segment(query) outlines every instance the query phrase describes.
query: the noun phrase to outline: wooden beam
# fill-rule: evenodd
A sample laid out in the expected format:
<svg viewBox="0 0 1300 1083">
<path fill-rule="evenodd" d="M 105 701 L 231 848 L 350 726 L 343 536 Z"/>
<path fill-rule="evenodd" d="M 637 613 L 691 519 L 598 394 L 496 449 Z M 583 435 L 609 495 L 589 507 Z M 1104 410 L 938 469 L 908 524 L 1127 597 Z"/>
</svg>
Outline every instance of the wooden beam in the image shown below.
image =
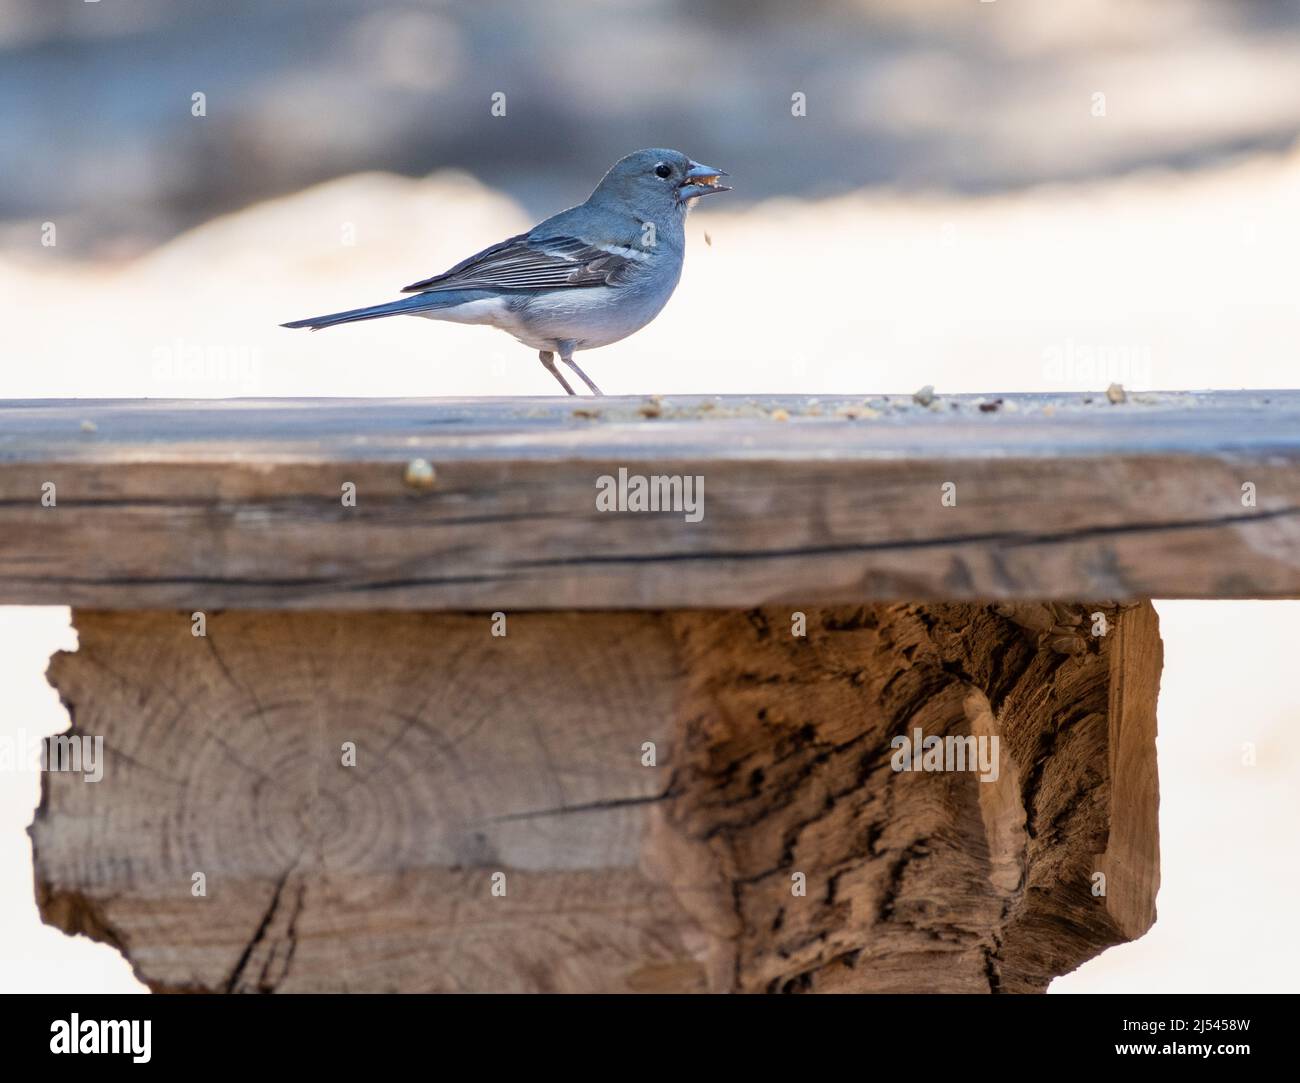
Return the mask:
<svg viewBox="0 0 1300 1083">
<path fill-rule="evenodd" d="M 33 833 L 38 901 L 46 922 L 116 944 L 154 990 L 1032 991 L 1109 945 L 1137 937 L 1151 924 L 1158 881 L 1154 741 L 1160 643 L 1151 606 L 908 604 L 738 611 L 523 613 L 500 619 L 466 613 L 214 612 L 198 637 L 188 612 L 75 612 L 80 649 L 55 656 L 50 677 L 73 716 L 72 736 L 104 739 L 103 779 L 48 771 Z M 894 740 L 921 730 L 925 737 L 978 739 L 997 770 L 912 770 Z"/>
<path fill-rule="evenodd" d="M 1170 597 L 1300 597 L 1300 392 L 1141 395 L 1115 406 L 1101 396 L 941 397 L 927 409 L 905 398 L 602 400 L 73 402 L 10 403 L 0 408 L 0 602 L 98 607 L 445 609 L 743 607 L 774 602 L 952 601 Z M 632 475 L 702 477 L 702 519 L 674 512 L 597 511 L 597 484 L 623 467 Z M 355 486 L 355 506 L 342 503 L 346 486 Z"/>
</svg>

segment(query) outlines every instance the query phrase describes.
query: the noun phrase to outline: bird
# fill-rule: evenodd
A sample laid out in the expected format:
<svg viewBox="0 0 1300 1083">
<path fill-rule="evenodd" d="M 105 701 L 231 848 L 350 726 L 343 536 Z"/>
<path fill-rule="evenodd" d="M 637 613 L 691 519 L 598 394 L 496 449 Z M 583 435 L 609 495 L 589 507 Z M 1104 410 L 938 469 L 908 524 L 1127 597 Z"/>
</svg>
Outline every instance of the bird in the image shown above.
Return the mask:
<svg viewBox="0 0 1300 1083">
<path fill-rule="evenodd" d="M 401 291 L 412 296 L 386 303 L 284 323 L 283 328 L 319 328 L 404 314 L 464 324 L 484 324 L 504 330 L 521 343 L 537 351 L 542 364 L 570 396 L 577 394 L 555 363 L 556 356 L 597 396 L 603 394 L 573 358 L 575 353 L 602 347 L 626 338 L 655 319 L 676 289 L 683 265 L 686 215 L 700 196 L 733 190 L 719 180 L 730 175 L 671 149 L 646 148 L 623 157 L 610 168 L 585 202 L 549 217 L 530 230 L 486 248 L 440 274 L 415 282 Z"/>
</svg>

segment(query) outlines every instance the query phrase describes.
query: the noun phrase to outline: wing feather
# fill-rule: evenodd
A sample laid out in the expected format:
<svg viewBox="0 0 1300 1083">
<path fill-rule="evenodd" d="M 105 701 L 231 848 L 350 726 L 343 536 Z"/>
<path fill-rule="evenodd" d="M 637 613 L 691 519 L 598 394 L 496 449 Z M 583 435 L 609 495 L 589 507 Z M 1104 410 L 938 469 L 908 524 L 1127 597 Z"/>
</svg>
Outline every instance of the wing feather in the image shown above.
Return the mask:
<svg viewBox="0 0 1300 1083">
<path fill-rule="evenodd" d="M 635 249 L 617 246 L 601 247 L 573 237 L 561 236 L 535 238 L 528 234 L 521 234 L 494 245 L 463 261 L 442 274 L 408 285 L 402 292 L 412 293 L 436 290 L 481 288 L 507 290 L 551 289 L 611 285 L 626 280 L 650 255 Z"/>
</svg>

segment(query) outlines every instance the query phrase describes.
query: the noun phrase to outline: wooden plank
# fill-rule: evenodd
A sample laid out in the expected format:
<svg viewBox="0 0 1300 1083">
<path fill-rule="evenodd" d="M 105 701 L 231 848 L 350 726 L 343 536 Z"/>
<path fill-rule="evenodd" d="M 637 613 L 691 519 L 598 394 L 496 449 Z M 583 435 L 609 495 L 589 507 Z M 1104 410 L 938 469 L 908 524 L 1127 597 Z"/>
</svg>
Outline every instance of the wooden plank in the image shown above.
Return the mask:
<svg viewBox="0 0 1300 1083">
<path fill-rule="evenodd" d="M 453 613 L 215 613 L 197 638 L 186 613 L 75 611 L 80 649 L 55 656 L 49 675 L 75 720 L 69 735 L 104 742 L 97 782 L 71 771 L 46 771 L 33 835 L 38 903 L 47 923 L 115 944 L 155 991 L 1034 991 L 1108 946 L 1138 937 L 1152 924 L 1158 872 L 1154 746 L 1160 643 L 1153 609 L 1143 605 L 877 605 L 804 611 L 802 627 L 788 610 L 517 614 L 498 637 L 489 616 Z M 901 771 L 896 737 L 989 740 L 982 764 Z"/>
<path fill-rule="evenodd" d="M 1117 406 L 1103 397 L 1015 395 L 941 398 L 928 408 L 904 398 L 414 400 L 46 401 L 0 406 L 0 602 L 102 607 L 409 608 L 424 609 L 742 607 L 778 601 L 977 600 L 1300 597 L 1300 391 L 1138 395 Z M 597 511 L 598 478 L 637 474 L 703 478 L 702 519 L 693 523 L 684 512 Z M 437 471 L 428 488 L 406 471 L 419 458 Z M 356 486 L 356 507 L 341 504 L 346 484 Z M 41 505 L 47 483 L 53 483 L 57 506 Z M 943 503 L 946 485 L 955 486 L 955 507 Z"/>
</svg>

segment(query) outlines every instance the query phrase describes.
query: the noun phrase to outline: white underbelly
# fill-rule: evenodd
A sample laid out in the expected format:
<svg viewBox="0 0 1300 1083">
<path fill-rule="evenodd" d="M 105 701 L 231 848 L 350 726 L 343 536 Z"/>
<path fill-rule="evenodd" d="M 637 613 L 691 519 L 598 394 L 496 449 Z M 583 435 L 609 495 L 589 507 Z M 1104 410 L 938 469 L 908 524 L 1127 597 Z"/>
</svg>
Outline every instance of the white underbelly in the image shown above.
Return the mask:
<svg viewBox="0 0 1300 1083">
<path fill-rule="evenodd" d="M 500 326 L 509 315 L 507 307 L 503 299 L 498 297 L 494 297 L 464 302 L 459 305 L 413 313 L 422 317 L 447 322 Z"/>
<path fill-rule="evenodd" d="M 468 324 L 485 324 L 504 330 L 525 345 L 538 350 L 555 350 L 562 343 L 572 343 L 575 350 L 593 349 L 619 341 L 643 327 L 657 315 L 673 292 L 675 277 L 653 289 L 642 287 L 599 287 L 549 291 L 529 297 L 495 297 L 479 299 L 418 314 L 431 319 Z"/>
</svg>

